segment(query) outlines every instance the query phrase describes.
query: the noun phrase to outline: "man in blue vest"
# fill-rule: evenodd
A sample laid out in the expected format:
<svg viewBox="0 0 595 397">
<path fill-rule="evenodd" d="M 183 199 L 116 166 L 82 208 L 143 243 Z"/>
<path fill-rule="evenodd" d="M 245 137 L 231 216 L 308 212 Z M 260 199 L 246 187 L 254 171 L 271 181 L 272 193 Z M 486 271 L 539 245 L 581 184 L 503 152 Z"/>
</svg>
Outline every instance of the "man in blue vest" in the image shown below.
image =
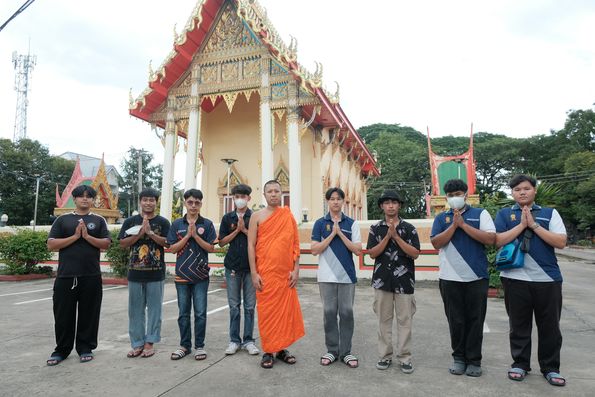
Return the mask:
<svg viewBox="0 0 595 397">
<path fill-rule="evenodd" d="M 468 187 L 466 183 L 459 179 L 452 179 L 446 182 L 444 189 L 450 209 L 439 214 L 434 221 L 431 234 L 431 241 L 434 247 L 439 250 L 439 285 L 450 330 L 453 363 L 448 370 L 451 374 L 477 377 L 482 375 L 481 363 L 482 355 L 483 327 L 487 306 L 487 295 L 489 279 L 488 272 L 488 264 L 484 245 L 494 245 L 496 236 L 496 230 L 490 215 L 485 209 L 470 207 L 466 202 Z"/>
<path fill-rule="evenodd" d="M 505 292 L 505 305 L 509 318 L 510 330 L 509 337 L 513 363 L 508 371 L 509 380 L 522 381 L 530 370 L 532 324 L 534 315 L 538 331 L 538 359 L 541 372 L 550 385 L 564 386 L 566 381 L 559 372 L 562 337 L 559 324 L 562 306 L 562 277 L 555 253 L 555 248 L 564 248 L 567 238 L 565 227 L 559 213 L 553 208 L 541 207 L 534 202 L 536 194 L 536 179 L 526 175 L 517 175 L 509 183 L 515 203 L 512 207 L 502 209 L 498 212 L 495 222 L 497 234 L 496 244 L 499 248 L 517 239 L 522 239 L 527 231 L 532 231 L 528 251 L 525 255 L 523 267 L 501 271 L 501 277 Z"/>
</svg>

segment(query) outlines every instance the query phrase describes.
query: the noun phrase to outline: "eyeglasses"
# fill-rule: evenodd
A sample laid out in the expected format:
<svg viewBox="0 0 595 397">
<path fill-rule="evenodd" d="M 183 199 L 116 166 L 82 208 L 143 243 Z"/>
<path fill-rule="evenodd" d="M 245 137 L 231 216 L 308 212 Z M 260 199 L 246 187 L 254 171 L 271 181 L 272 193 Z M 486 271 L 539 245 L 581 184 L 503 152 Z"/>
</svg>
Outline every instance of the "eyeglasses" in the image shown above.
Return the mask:
<svg viewBox="0 0 595 397">
<path fill-rule="evenodd" d="M 202 203 L 202 201 L 187 200 L 186 203 L 189 207 L 196 206 L 200 206 Z"/>
</svg>

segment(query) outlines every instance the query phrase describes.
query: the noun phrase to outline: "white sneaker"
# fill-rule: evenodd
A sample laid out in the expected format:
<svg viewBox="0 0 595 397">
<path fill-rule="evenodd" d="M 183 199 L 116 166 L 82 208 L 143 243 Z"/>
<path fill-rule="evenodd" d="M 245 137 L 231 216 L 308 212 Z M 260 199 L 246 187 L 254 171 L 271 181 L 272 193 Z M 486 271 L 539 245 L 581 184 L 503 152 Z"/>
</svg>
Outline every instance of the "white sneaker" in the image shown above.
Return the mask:
<svg viewBox="0 0 595 397">
<path fill-rule="evenodd" d="M 236 353 L 239 350 L 240 346 L 240 345 L 234 342 L 230 342 L 225 352 L 226 355 L 232 355 Z"/>
<path fill-rule="evenodd" d="M 256 355 L 260 353 L 260 351 L 258 347 L 256 346 L 254 342 L 249 342 L 242 347 L 251 355 Z"/>
</svg>

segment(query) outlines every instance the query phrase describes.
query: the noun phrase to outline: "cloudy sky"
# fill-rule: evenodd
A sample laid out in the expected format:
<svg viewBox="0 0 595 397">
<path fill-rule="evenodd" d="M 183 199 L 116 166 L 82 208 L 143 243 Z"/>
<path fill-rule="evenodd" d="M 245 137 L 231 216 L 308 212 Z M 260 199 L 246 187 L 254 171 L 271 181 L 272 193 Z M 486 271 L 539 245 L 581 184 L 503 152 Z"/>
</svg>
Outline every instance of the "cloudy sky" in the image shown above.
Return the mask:
<svg viewBox="0 0 595 397">
<path fill-rule="evenodd" d="M 424 132 L 428 125 L 432 136 L 468 135 L 471 121 L 476 129 L 521 138 L 562 128 L 567 110 L 591 108 L 595 100 L 595 2 L 586 0 L 568 2 L 540 0 L 465 1 L 421 0 L 417 1 L 379 0 L 365 2 L 346 0 L 260 0 L 278 31 L 289 42 L 290 33 L 299 40 L 298 60 L 313 71 L 315 60 L 324 63 L 324 83 L 334 92 L 334 80 L 341 84 L 341 105 L 356 128 L 373 123 L 400 123 Z M 31 52 L 37 56 L 37 64 L 32 75 L 27 135 L 47 145 L 53 154 L 72 151 L 100 157 L 103 152 L 108 162 L 117 166 L 129 146 L 150 150 L 161 163 L 163 155 L 160 142 L 151 132 L 148 125 L 128 116 L 128 92 L 131 87 L 135 98 L 146 86 L 149 59 L 157 67 L 172 47 L 174 23 L 181 30 L 197 0 L 107 0 L 92 2 L 72 0 L 38 0 L 0 32 L 0 137 L 12 139 L 16 100 L 12 52 L 26 53 L 30 42 Z M 0 21 L 4 21 L 22 4 L 24 0 L 3 0 L 0 4 Z M 183 180 L 183 152 L 176 165 L 176 180 Z"/>
</svg>

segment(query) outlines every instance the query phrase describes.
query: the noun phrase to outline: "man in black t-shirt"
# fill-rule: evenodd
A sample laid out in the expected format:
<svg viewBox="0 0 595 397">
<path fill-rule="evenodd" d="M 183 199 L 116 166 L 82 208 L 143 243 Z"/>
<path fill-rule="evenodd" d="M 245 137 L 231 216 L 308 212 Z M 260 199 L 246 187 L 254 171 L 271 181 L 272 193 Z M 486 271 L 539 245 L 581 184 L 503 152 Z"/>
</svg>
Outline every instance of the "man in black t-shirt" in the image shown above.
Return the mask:
<svg viewBox="0 0 595 397">
<path fill-rule="evenodd" d="M 128 303 L 129 325 L 129 333 L 132 349 L 126 356 L 132 358 L 140 356 L 149 358 L 155 354 L 154 343 L 159 343 L 162 318 L 162 307 L 165 273 L 164 250 L 166 243 L 165 237 L 169 233 L 170 225 L 169 221 L 163 217 L 155 214 L 156 205 L 160 195 L 156 189 L 147 188 L 139 192 L 141 215 L 135 215 L 127 219 L 122 226 L 118 238 L 122 248 L 130 248 L 128 283 L 129 299 Z"/>
<path fill-rule="evenodd" d="M 392 326 L 394 313 L 397 317 L 397 358 L 400 364 L 401 371 L 408 374 L 413 372 L 414 368 L 411 359 L 411 337 L 412 319 L 416 308 L 414 294 L 415 272 L 414 261 L 419 255 L 420 246 L 419 237 L 414 226 L 399 217 L 399 211 L 403 202 L 395 190 L 385 190 L 377 201 L 384 214 L 384 219 L 371 226 L 367 243 L 367 249 L 371 258 L 376 259 L 372 279 L 372 286 L 375 290 L 374 311 L 378 317 L 379 330 L 378 336 L 380 360 L 376 364 L 377 369 L 386 370 L 391 365 L 393 356 L 392 335 Z"/>
<path fill-rule="evenodd" d="M 232 188 L 231 192 L 234 198 L 235 210 L 225 214 L 221 221 L 219 233 L 219 244 L 222 248 L 229 243 L 229 247 L 224 260 L 228 302 L 230 309 L 230 342 L 224 354 L 230 355 L 234 354 L 241 348 L 247 350 L 249 354 L 254 355 L 258 354 L 259 350 L 255 343 L 253 335 L 254 321 L 254 314 L 256 302 L 256 292 L 252 283 L 247 248 L 247 240 L 248 228 L 252 211 L 248 208 L 248 204 L 252 190 L 248 185 L 238 184 Z M 240 307 L 242 300 L 244 309 L 244 329 L 242 339 L 240 335 L 241 312 Z"/>
<path fill-rule="evenodd" d="M 108 248 L 111 241 L 105 218 L 90 212 L 96 193 L 92 186 L 80 185 L 71 192 L 76 209 L 71 213 L 65 214 L 56 219 L 51 228 L 47 244 L 49 251 L 59 251 L 59 262 L 56 280 L 54 284 L 53 305 L 55 324 L 56 348 L 47 361 L 47 365 L 57 365 L 68 356 L 75 346 L 81 362 L 87 362 L 93 359 L 92 350 L 96 349 L 102 294 L 102 284 L 100 266 L 100 250 Z"/>
</svg>

